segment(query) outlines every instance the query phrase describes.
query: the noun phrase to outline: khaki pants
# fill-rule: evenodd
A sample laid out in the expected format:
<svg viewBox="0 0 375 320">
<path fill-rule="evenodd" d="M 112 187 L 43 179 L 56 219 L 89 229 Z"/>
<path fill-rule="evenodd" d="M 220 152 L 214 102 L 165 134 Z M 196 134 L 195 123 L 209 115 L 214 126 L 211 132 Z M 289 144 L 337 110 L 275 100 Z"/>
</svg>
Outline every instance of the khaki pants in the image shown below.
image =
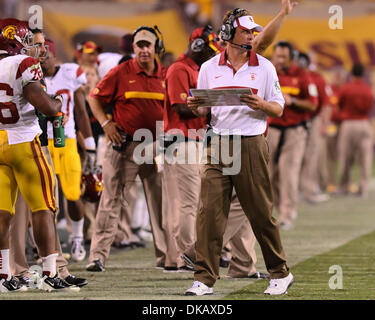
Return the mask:
<svg viewBox="0 0 375 320">
<path fill-rule="evenodd" d="M 320 189 L 319 182 L 319 172 L 318 165 L 320 157 L 321 145 L 323 142 L 323 137 L 321 132 L 322 126 L 322 120 L 319 114 L 312 119 L 310 128 L 307 140 L 300 176 L 300 185 L 303 196 L 306 200 L 312 199 L 315 195 L 319 193 Z"/>
<path fill-rule="evenodd" d="M 347 192 L 350 184 L 350 173 L 355 160 L 359 160 L 360 176 L 359 192 L 364 197 L 368 197 L 368 186 L 371 175 L 373 147 L 372 128 L 369 120 L 347 120 L 342 122 L 340 129 L 338 140 L 338 168 L 340 183 L 340 191 Z"/>
<path fill-rule="evenodd" d="M 137 142 L 129 142 L 123 152 L 114 151 L 111 145 L 107 145 L 103 163 L 103 175 L 104 189 L 100 201 L 95 223 L 95 228 L 91 244 L 89 260 L 100 259 L 105 263 L 109 256 L 111 245 L 115 237 L 118 227 L 121 211 L 121 205 L 123 201 L 128 205 L 129 193 L 133 185 L 136 184 L 136 178 L 138 174 L 143 184 L 153 233 L 156 259 L 156 266 L 164 266 L 166 255 L 166 236 L 162 226 L 162 202 L 161 175 L 156 172 L 156 168 L 154 164 L 144 164 L 140 165 L 135 162 L 133 156 L 134 149 L 141 143 Z"/>
<path fill-rule="evenodd" d="M 225 138 L 219 137 L 219 143 L 213 142 L 207 147 L 208 163 L 203 166 L 201 177 L 202 178 L 201 199 L 202 205 L 199 211 L 196 224 L 197 232 L 195 273 L 194 278 L 210 287 L 214 285 L 219 274 L 219 262 L 223 244 L 223 236 L 226 228 L 232 195 L 233 186 L 241 205 L 252 226 L 255 235 L 260 245 L 267 269 L 270 274 L 271 278 L 282 278 L 288 275 L 285 256 L 282 246 L 276 220 L 272 216 L 273 200 L 268 168 L 269 155 L 267 145 L 263 135 L 252 137 L 242 137 L 241 142 L 241 152 L 233 149 L 233 140 L 229 139 L 229 147 L 235 160 L 241 162 L 240 172 L 235 175 L 223 175 L 224 164 L 221 157 L 214 156 L 220 154 L 219 145 Z"/>
<path fill-rule="evenodd" d="M 223 237 L 223 247 L 221 255 L 229 259 L 230 261 L 227 273 L 228 276 L 234 278 L 240 278 L 250 276 L 256 272 L 256 265 L 257 259 L 254 247 L 255 247 L 256 239 L 248 219 L 241 206 L 235 191 L 233 191 L 230 209 L 228 217 L 227 223 Z M 195 244 L 183 252 L 195 261 L 196 257 Z"/>
<path fill-rule="evenodd" d="M 243 211 L 237 196 L 235 192 L 233 192 L 232 200 L 226 228 L 223 237 L 223 245 L 225 246 L 229 244 L 231 251 L 231 258 L 227 274 L 227 276 L 234 278 L 246 277 L 256 273 L 256 264 L 257 260 L 254 246 L 255 248 L 256 239 L 248 219 Z"/>
<path fill-rule="evenodd" d="M 297 211 L 298 190 L 300 171 L 306 143 L 307 133 L 306 129 L 302 126 L 297 126 L 299 127 L 286 128 L 284 132 L 283 143 L 280 150 L 280 154 L 276 163 L 275 161 L 275 157 L 278 151 L 280 139 L 282 136 L 282 131 L 273 127 L 269 127 L 267 138 L 270 151 L 270 165 L 269 167 L 275 206 L 278 212 L 280 222 L 291 222 L 296 215 Z"/>
<path fill-rule="evenodd" d="M 167 259 L 173 261 L 165 264 L 168 266 L 176 266 L 181 267 L 185 264 L 181 258 L 181 254 L 185 252 L 190 257 L 195 258 L 196 226 L 196 215 L 198 211 L 201 183 L 200 170 L 201 166 L 198 157 L 196 157 L 197 164 L 172 164 L 164 163 L 164 170 L 163 190 L 163 212 L 168 206 L 169 217 L 163 220 L 175 224 L 172 228 L 168 249 Z M 245 276 L 255 273 L 256 254 L 254 248 L 255 242 L 255 238 L 248 220 L 239 203 L 238 198 L 234 192 L 232 200 L 227 226 L 223 238 L 223 244 L 231 247 L 231 254 L 232 259 L 228 270 L 228 275 L 232 277 Z M 184 142 L 182 147 L 185 148 L 185 154 L 193 154 L 191 151 L 195 152 L 196 156 L 200 154 L 201 143 L 189 141 L 189 143 Z M 167 199 L 167 203 L 164 207 L 164 199 Z"/>
<path fill-rule="evenodd" d="M 164 228 L 169 230 L 168 249 L 166 266 L 181 267 L 185 265 L 180 255 L 190 247 L 194 246 L 196 238 L 195 230 L 196 216 L 198 210 L 200 189 L 200 161 L 199 157 L 200 153 L 201 143 L 193 141 L 179 143 L 177 150 L 176 163 L 169 163 L 167 154 L 164 165 L 163 180 L 163 216 Z"/>
<path fill-rule="evenodd" d="M 29 225 L 32 222 L 31 215 L 32 214 L 20 192 L 18 192 L 15 208 L 16 208 L 16 214 L 11 220 L 9 237 L 10 251 L 10 263 L 11 273 L 16 276 L 29 276 L 29 265 L 28 265 L 25 253 L 27 234 Z M 67 268 L 68 263 L 63 256 L 59 238 L 57 231 L 55 227 L 55 247 L 58 254 L 56 262 L 57 270 L 60 277 L 64 278 L 68 276 L 69 272 Z M 42 148 L 47 160 L 53 169 L 52 162 L 48 147 L 42 147 Z M 56 206 L 58 209 L 58 194 L 57 190 L 58 186 L 56 177 L 54 173 L 55 181 L 55 190 Z"/>
<path fill-rule="evenodd" d="M 119 223 L 117 232 L 115 236 L 114 243 L 119 244 L 122 242 L 126 242 L 130 243 L 132 240 L 132 236 L 131 223 L 133 216 L 134 209 L 136 201 L 137 191 L 137 185 L 136 183 L 132 186 L 131 186 L 129 191 L 128 196 L 127 202 L 123 205 L 121 205 L 121 211 Z"/>
</svg>

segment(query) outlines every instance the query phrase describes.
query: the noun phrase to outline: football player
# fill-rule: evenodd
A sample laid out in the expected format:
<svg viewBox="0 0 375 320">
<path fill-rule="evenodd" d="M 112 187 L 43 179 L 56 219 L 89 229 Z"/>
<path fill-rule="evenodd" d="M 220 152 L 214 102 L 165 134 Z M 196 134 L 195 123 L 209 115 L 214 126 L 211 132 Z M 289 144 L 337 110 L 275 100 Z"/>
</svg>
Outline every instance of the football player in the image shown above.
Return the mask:
<svg viewBox="0 0 375 320">
<path fill-rule="evenodd" d="M 21 193 L 18 191 L 17 200 L 15 206 L 15 215 L 10 224 L 9 238 L 10 250 L 10 261 L 11 273 L 18 279 L 20 283 L 24 285 L 28 288 L 33 288 L 30 281 L 32 274 L 25 254 L 26 240 L 28 230 L 31 243 L 34 236 L 30 226 L 28 229 L 29 222 L 31 225 L 31 212 L 26 203 Z M 65 280 L 66 286 L 74 291 L 79 291 L 78 287 L 82 287 L 88 283 L 86 279 L 76 277 L 71 275 L 67 267 L 68 263 L 65 258 L 62 252 L 58 233 L 56 232 L 55 244 L 58 255 L 56 259 L 56 264 L 59 277 Z M 39 136 L 41 147 L 49 165 L 53 168 L 52 160 L 48 148 L 47 125 L 49 120 L 42 114 L 38 112 L 39 124 L 43 132 Z M 33 45 L 39 47 L 37 57 L 40 60 L 45 58 L 47 53 L 47 49 L 45 45 L 44 33 L 39 29 L 33 29 Z M 55 181 L 55 187 L 54 191 L 56 203 L 56 209 L 55 216 L 57 215 L 59 204 L 57 192 L 57 184 Z M 42 88 L 46 91 L 44 80 L 42 80 Z M 68 118 L 64 115 L 63 126 Z M 36 250 L 36 261 L 39 256 Z M 57 181 L 54 173 L 53 179 Z M 35 250 L 36 245 L 34 244 Z"/>
<path fill-rule="evenodd" d="M 42 258 L 42 270 L 43 274 L 41 288 L 45 290 L 61 289 L 65 288 L 56 272 L 56 261 L 54 215 L 56 208 L 53 190 L 54 186 L 53 172 L 42 151 L 38 136 L 41 131 L 35 109 L 47 116 L 53 117 L 62 109 L 62 96 L 49 97 L 43 90 L 40 83 L 43 73 L 38 60 L 34 58 L 38 56 L 39 46 L 33 44 L 33 35 L 28 28 L 27 22 L 20 21 L 15 19 L 5 19 L 0 21 L 0 166 L 0 291 L 4 292 L 21 290 L 23 286 L 11 275 L 9 263 L 9 227 L 11 219 L 15 212 L 15 204 L 18 187 L 32 212 L 32 222 L 34 230 L 35 240 Z"/>
<path fill-rule="evenodd" d="M 81 198 L 81 188 L 80 190 L 82 168 L 79 154 L 77 149 L 76 128 L 76 123 L 83 135 L 86 149 L 86 154 L 83 171 L 86 172 L 91 170 L 95 166 L 96 152 L 96 148 L 95 141 L 93 137 L 90 123 L 85 106 L 85 93 L 82 87 L 86 82 L 86 76 L 82 69 L 75 63 L 65 63 L 58 66 L 56 63 L 56 54 L 54 44 L 52 40 L 46 40 L 46 43 L 49 47 L 47 58 L 41 61 L 41 65 L 46 77 L 47 93 L 61 95 L 64 97 L 62 112 L 69 118 L 64 128 L 65 132 L 65 147 L 59 148 L 54 147 L 53 138 L 53 130 L 51 122 L 48 125 L 48 133 L 49 141 L 48 145 L 52 158 L 56 175 L 58 176 L 63 193 L 67 200 L 69 215 L 72 221 L 72 247 L 71 251 L 72 259 L 76 261 L 81 261 L 85 259 L 86 253 L 83 240 L 84 208 Z"/>
</svg>

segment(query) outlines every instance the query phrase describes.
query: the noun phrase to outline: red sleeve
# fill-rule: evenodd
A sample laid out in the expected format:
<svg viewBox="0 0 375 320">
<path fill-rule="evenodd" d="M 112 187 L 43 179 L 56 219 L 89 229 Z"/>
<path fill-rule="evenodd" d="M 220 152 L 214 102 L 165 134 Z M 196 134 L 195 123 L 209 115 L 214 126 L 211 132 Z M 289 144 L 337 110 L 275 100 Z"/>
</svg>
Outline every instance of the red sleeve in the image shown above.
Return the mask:
<svg viewBox="0 0 375 320">
<path fill-rule="evenodd" d="M 329 103 L 329 97 L 327 93 L 326 87 L 326 83 L 324 79 L 321 75 L 317 75 L 315 83 L 316 83 L 318 91 L 319 102 L 319 106 L 322 107 L 327 106 Z"/>
<path fill-rule="evenodd" d="M 373 96 L 372 91 L 370 87 L 369 87 L 364 90 L 362 100 L 363 98 L 363 103 L 358 103 L 357 106 L 358 110 L 359 110 L 364 113 L 367 114 L 371 111 L 373 103 Z"/>
<path fill-rule="evenodd" d="M 187 71 L 183 68 L 173 68 L 173 65 L 169 71 L 168 71 L 166 79 L 167 88 L 167 92 L 171 105 L 178 104 L 185 104 L 188 96 L 189 96 L 189 77 Z"/>
<path fill-rule="evenodd" d="M 112 68 L 105 76 L 90 93 L 90 96 L 95 98 L 97 99 L 105 106 L 109 105 L 114 99 L 117 90 L 118 72 L 117 73 L 118 68 Z"/>
<path fill-rule="evenodd" d="M 316 84 L 314 83 L 312 79 L 307 73 L 303 71 L 300 75 L 300 84 L 301 88 L 300 98 L 304 99 L 308 99 L 310 101 L 316 106 L 318 106 L 318 92 Z"/>
<path fill-rule="evenodd" d="M 79 78 L 82 73 L 85 72 L 80 68 L 82 67 L 78 67 L 76 73 L 76 78 Z"/>
</svg>

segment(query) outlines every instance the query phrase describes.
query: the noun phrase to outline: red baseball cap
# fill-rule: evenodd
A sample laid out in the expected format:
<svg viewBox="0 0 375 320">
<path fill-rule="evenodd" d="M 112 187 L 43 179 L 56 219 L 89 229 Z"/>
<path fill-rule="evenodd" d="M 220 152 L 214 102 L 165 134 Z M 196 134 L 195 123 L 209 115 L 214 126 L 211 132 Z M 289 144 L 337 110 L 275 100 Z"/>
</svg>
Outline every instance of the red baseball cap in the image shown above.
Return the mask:
<svg viewBox="0 0 375 320">
<path fill-rule="evenodd" d="M 87 41 L 83 43 L 82 46 L 81 52 L 86 53 L 92 53 L 96 51 L 96 52 L 100 53 L 102 50 L 103 49 L 94 42 L 92 41 Z"/>
<path fill-rule="evenodd" d="M 214 32 L 211 32 L 205 40 L 205 41 L 212 50 L 216 53 L 220 52 L 220 48 L 221 48 L 218 42 L 220 40 Z M 189 41 L 192 42 L 196 39 L 198 38 L 202 38 L 204 33 L 205 28 L 204 27 L 200 27 L 195 29 L 190 36 Z"/>
</svg>

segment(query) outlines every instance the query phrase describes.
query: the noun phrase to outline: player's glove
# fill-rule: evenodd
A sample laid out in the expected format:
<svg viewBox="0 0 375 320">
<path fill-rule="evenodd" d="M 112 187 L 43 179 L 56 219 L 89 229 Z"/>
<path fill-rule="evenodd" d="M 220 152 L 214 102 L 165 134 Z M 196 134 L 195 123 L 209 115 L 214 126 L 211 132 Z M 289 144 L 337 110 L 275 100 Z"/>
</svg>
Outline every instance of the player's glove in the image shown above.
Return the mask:
<svg viewBox="0 0 375 320">
<path fill-rule="evenodd" d="M 88 149 L 86 149 L 86 155 L 85 159 L 83 163 L 83 167 L 82 171 L 84 174 L 93 173 L 96 167 L 96 150 Z"/>
</svg>

